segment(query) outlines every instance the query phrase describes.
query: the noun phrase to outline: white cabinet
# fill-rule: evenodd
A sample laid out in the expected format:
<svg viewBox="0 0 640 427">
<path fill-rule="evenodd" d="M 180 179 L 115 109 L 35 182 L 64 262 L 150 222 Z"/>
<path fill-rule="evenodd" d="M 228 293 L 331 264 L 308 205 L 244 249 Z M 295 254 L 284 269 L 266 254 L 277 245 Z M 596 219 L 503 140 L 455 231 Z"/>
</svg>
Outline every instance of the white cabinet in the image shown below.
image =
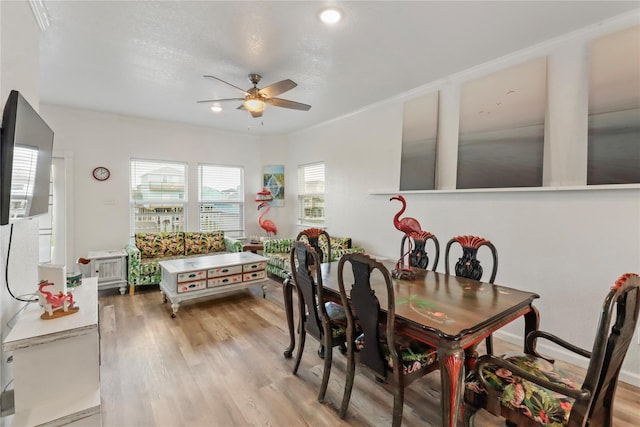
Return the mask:
<svg viewBox="0 0 640 427">
<path fill-rule="evenodd" d="M 13 426 L 26 427 L 40 425 L 63 425 L 76 422 L 82 425 L 100 426 L 100 358 L 98 320 L 97 278 L 85 278 L 81 286 L 72 289 L 72 293 L 79 312 L 51 320 L 41 320 L 42 308 L 36 303 L 32 303 L 21 315 L 3 343 L 3 351 L 13 353 L 13 360 L 15 411 L 12 422 Z"/>
<path fill-rule="evenodd" d="M 91 277 L 98 277 L 98 289 L 119 288 L 120 293 L 124 295 L 127 284 L 127 264 L 126 260 L 127 254 L 125 250 L 119 250 L 95 251 L 89 251 L 87 257 L 90 261 L 89 265 L 90 269 Z"/>
</svg>

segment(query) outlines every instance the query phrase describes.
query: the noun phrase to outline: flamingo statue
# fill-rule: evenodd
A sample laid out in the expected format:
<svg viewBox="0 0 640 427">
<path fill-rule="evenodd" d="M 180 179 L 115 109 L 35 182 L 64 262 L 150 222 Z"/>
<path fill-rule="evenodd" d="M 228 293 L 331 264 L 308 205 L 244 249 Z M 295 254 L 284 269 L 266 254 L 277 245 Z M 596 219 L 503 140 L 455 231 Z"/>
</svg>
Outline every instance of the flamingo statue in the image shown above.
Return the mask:
<svg viewBox="0 0 640 427">
<path fill-rule="evenodd" d="M 401 195 L 390 197 L 390 201 L 397 200 L 402 203 L 402 207 L 396 214 L 393 219 L 394 226 L 400 231 L 407 235 L 408 249 L 401 257 L 396 264 L 395 270 L 392 273 L 395 278 L 407 278 L 411 279 L 415 277 L 415 275 L 410 268 L 404 268 L 404 258 L 411 252 L 412 242 L 413 238 L 421 234 L 422 230 L 420 223 L 414 218 L 410 217 L 399 218 L 406 211 L 406 199 Z"/>
<path fill-rule="evenodd" d="M 263 220 L 263 218 L 270 210 L 270 206 L 267 202 L 263 202 L 258 205 L 257 209 L 259 212 L 261 208 L 266 207 L 266 209 L 260 215 L 258 219 L 258 224 L 259 222 L 260 227 L 266 231 L 268 237 L 273 237 L 271 236 L 277 235 L 277 228 L 274 222 L 270 220 Z"/>
<path fill-rule="evenodd" d="M 41 318 L 46 320 L 78 312 L 79 308 L 75 306 L 75 304 L 72 293 L 62 294 L 63 293 L 55 294 L 43 288 L 55 285 L 43 279 L 39 284 L 38 290 L 39 304 L 45 311 L 41 316 Z"/>
</svg>

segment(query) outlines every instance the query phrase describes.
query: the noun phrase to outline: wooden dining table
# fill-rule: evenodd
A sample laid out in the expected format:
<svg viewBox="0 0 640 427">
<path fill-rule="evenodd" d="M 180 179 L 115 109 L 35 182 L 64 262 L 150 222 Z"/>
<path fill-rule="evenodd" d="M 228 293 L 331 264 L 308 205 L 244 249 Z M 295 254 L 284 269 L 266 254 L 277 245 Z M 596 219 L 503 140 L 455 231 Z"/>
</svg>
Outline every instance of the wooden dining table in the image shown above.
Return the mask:
<svg viewBox="0 0 640 427">
<path fill-rule="evenodd" d="M 489 335 L 520 317 L 524 317 L 525 335 L 539 327 L 539 313 L 532 304 L 533 300 L 539 298 L 537 294 L 512 288 L 421 269 L 413 269 L 415 279 L 394 279 L 396 327 L 403 334 L 430 345 L 437 349 L 442 387 L 441 402 L 443 426 L 452 427 L 456 425 L 464 390 L 463 385 L 465 372 L 472 368 L 477 356 L 476 347 Z M 325 298 L 340 302 L 340 296 L 337 277 L 338 271 L 338 262 L 321 264 L 322 278 Z M 284 301 L 290 340 L 289 346 L 285 349 L 284 356 L 290 359 L 295 345 L 292 292 L 296 284 L 291 280 L 285 280 L 283 285 Z M 371 276 L 371 285 L 383 308 L 387 306 L 387 292 L 382 277 Z M 351 270 L 345 267 L 345 285 L 348 290 L 352 281 Z M 384 261 L 386 267 L 391 271 L 395 265 Z"/>
</svg>

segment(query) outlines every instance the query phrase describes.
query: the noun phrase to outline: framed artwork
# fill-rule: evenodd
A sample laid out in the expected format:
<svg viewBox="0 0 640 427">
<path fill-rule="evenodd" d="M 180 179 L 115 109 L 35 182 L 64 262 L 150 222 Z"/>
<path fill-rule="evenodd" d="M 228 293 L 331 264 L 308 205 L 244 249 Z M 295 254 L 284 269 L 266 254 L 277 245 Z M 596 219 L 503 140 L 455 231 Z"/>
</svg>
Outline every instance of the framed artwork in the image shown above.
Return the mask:
<svg viewBox="0 0 640 427">
<path fill-rule="evenodd" d="M 464 83 L 461 89 L 457 176 L 457 189 L 482 188 L 530 187 L 542 186 L 544 138 L 547 84 L 546 57 L 525 62 L 484 77 Z"/>
<path fill-rule="evenodd" d="M 598 38 L 591 43 L 589 55 L 590 62 L 587 175 L 587 185 L 640 183 L 640 25 Z"/>
<path fill-rule="evenodd" d="M 273 201 L 270 202 L 272 206 L 280 207 L 284 206 L 285 184 L 284 165 L 266 165 L 263 170 L 263 187 L 269 189 L 273 196 Z"/>
<path fill-rule="evenodd" d="M 400 190 L 435 190 L 435 174 L 438 120 L 438 111 L 439 93 L 437 92 L 404 102 L 402 144 L 400 176 Z"/>
</svg>

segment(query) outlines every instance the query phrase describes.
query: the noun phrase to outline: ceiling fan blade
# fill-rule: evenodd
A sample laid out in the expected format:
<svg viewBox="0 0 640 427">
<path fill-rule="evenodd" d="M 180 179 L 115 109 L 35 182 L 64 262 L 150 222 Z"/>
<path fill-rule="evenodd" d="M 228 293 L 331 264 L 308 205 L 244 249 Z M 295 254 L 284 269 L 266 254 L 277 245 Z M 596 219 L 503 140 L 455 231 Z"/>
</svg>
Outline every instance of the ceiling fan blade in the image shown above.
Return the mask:
<svg viewBox="0 0 640 427">
<path fill-rule="evenodd" d="M 237 107 L 238 111 L 239 110 L 249 111 L 253 118 L 257 118 L 262 116 L 263 112 L 254 112 L 250 111 L 245 108 L 244 104 L 242 104 Z"/>
<path fill-rule="evenodd" d="M 205 78 L 209 78 L 214 79 L 227 85 L 232 87 L 246 95 L 248 94 L 247 91 L 239 87 L 225 81 L 217 77 L 210 75 L 204 75 Z"/>
<path fill-rule="evenodd" d="M 205 103 L 218 102 L 237 101 L 244 101 L 244 98 L 227 98 L 225 99 L 220 99 L 206 100 L 202 100 L 196 102 L 198 103 Z"/>
<path fill-rule="evenodd" d="M 280 107 L 298 110 L 308 111 L 312 106 L 298 102 L 293 101 L 279 98 L 269 98 L 264 101 L 268 104 L 275 106 Z"/>
<path fill-rule="evenodd" d="M 276 96 L 292 89 L 298 85 L 290 79 L 287 79 L 270 85 L 263 88 L 259 90 L 259 93 L 269 98 Z"/>
</svg>

